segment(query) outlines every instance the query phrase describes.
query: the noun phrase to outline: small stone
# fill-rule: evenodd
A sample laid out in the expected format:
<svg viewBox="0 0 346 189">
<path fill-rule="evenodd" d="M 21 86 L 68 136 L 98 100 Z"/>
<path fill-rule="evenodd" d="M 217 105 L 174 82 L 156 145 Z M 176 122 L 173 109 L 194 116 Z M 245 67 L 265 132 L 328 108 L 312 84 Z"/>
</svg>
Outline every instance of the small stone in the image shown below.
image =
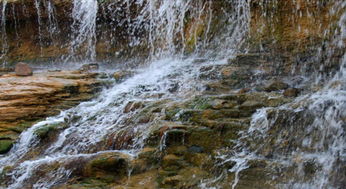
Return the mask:
<svg viewBox="0 0 346 189">
<path fill-rule="evenodd" d="M 25 63 L 20 63 L 16 64 L 15 68 L 15 72 L 17 76 L 32 76 L 33 74 L 32 68 L 27 64 Z"/>
<path fill-rule="evenodd" d="M 294 88 L 289 88 L 285 90 L 283 94 L 284 96 L 289 97 L 297 97 L 300 91 L 298 90 L 300 89 Z"/>
</svg>

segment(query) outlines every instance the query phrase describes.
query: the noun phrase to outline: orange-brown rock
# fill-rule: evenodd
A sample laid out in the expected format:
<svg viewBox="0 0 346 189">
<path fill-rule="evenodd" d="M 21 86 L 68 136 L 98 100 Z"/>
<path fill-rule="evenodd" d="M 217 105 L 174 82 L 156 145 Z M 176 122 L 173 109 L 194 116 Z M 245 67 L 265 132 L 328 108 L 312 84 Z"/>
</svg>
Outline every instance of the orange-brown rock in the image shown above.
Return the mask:
<svg viewBox="0 0 346 189">
<path fill-rule="evenodd" d="M 39 73 L 26 77 L 19 77 L 14 74 L 8 74 L 0 77 L 0 138 L 5 135 L 12 139 L 26 127 L 31 126 L 25 124 L 31 123 L 45 117 L 57 114 L 62 110 L 76 105 L 81 101 L 92 98 L 96 91 L 100 88 L 101 82 L 96 79 L 97 73 L 81 73 L 69 71 L 63 71 L 59 72 L 51 72 Z"/>
<path fill-rule="evenodd" d="M 24 63 L 20 62 L 22 63 L 17 63 L 15 67 L 15 72 L 17 76 L 31 76 L 33 75 L 33 71 L 31 67 L 28 64 Z"/>
</svg>

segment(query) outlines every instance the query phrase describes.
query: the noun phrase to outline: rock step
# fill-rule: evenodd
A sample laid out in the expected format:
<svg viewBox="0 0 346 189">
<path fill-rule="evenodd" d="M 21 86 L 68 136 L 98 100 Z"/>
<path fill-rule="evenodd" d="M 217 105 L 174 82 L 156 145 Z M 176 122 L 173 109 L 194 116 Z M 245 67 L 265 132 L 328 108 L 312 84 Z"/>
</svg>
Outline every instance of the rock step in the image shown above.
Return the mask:
<svg viewBox="0 0 346 189">
<path fill-rule="evenodd" d="M 92 99 L 104 84 L 99 80 L 97 80 L 98 73 L 84 73 L 72 71 L 61 71 L 59 72 L 47 72 L 35 73 L 33 76 L 21 77 L 11 74 L 0 76 L 0 138 L 4 136 L 11 136 L 10 139 L 15 140 L 18 135 L 25 129 L 33 124 L 34 122 L 46 117 L 56 115 L 61 111 L 72 107 L 78 104 L 82 101 Z"/>
</svg>

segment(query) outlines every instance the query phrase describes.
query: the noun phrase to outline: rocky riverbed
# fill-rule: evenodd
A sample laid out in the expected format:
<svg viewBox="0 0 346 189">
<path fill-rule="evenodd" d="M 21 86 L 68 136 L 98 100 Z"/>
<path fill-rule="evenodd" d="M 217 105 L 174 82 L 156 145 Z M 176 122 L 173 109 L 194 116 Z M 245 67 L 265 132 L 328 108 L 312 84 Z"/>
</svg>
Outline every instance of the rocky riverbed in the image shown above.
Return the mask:
<svg viewBox="0 0 346 189">
<path fill-rule="evenodd" d="M 281 0 L 201 0 L 197 1 L 139 0 L 0 0 L 0 64 L 0 187 L 14 189 L 79 188 L 108 189 L 139 188 L 196 189 L 309 188 L 346 188 L 345 126 L 346 88 L 346 3 L 338 0 L 285 1 Z M 48 69 L 34 71 L 27 64 Z M 62 71 L 54 69 L 72 69 L 77 67 L 82 68 L 75 71 Z M 99 67 L 113 74 L 97 73 Z"/>
</svg>

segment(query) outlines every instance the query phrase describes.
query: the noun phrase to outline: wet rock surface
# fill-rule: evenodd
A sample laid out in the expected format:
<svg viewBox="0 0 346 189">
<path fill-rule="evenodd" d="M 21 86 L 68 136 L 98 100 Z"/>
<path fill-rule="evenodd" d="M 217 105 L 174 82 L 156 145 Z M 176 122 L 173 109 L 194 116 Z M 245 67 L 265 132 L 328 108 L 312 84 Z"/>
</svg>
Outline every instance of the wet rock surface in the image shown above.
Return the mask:
<svg viewBox="0 0 346 189">
<path fill-rule="evenodd" d="M 239 139 L 241 132 L 249 128 L 252 114 L 257 110 L 264 107 L 277 107 L 293 100 L 284 96 L 281 91 L 265 92 L 247 91 L 243 93 L 231 92 L 232 87 L 226 86 L 230 92 L 223 94 L 209 94 L 196 96 L 185 102 L 177 103 L 170 100 L 151 102 L 138 102 L 134 101 L 128 102 L 124 108 L 124 113 L 135 115 L 128 120 L 128 124 L 148 124 L 153 125 L 148 137 L 144 143 L 144 147 L 138 156 L 124 160 L 125 164 L 118 165 L 119 159 L 113 159 L 107 156 L 97 160 L 97 166 L 90 166 L 98 170 L 87 169 L 91 173 L 83 176 L 83 181 L 70 180 L 70 184 L 62 186 L 69 188 L 86 186 L 85 187 L 123 188 L 126 184 L 128 186 L 146 188 L 176 188 L 183 189 L 201 187 L 201 182 L 220 175 L 225 169 L 224 165 L 218 167 L 218 155 L 223 149 L 232 148 L 236 145 L 234 141 Z M 260 163 L 254 163 L 253 167 L 243 174 L 239 188 L 246 188 L 255 183 L 262 186 L 273 187 L 275 186 L 259 181 L 257 177 L 262 177 L 267 173 L 261 173 L 265 170 L 270 173 L 266 166 Z M 117 134 L 108 140 L 107 144 L 116 149 L 126 149 L 134 143 L 135 136 L 131 129 Z M 226 189 L 233 180 L 235 175 L 231 174 L 220 182 L 219 187 L 223 184 Z M 112 167 L 118 167 L 110 176 L 106 176 Z M 145 122 L 140 121 L 144 117 L 148 117 Z M 91 160 L 88 164 L 93 165 L 95 160 Z M 116 163 L 117 165 L 110 166 L 109 163 Z M 231 164 L 228 168 L 230 168 L 235 164 Z M 127 174 L 132 175 L 127 178 Z"/>
<path fill-rule="evenodd" d="M 274 162 L 270 159 L 277 155 L 283 156 L 299 148 L 303 149 L 302 143 L 303 135 L 289 135 L 292 123 L 296 131 L 302 130 L 304 125 L 311 124 L 308 111 L 304 113 L 288 111 L 269 111 L 273 108 L 292 102 L 299 94 L 299 89 L 291 88 L 285 83 L 281 81 L 270 82 L 269 86 L 264 83 L 252 83 L 259 77 L 264 75 L 251 76 L 234 62 L 225 65 L 202 69 L 200 73 L 205 74 L 200 79 L 208 86 L 216 86 L 212 89 L 207 87 L 199 95 L 193 96 L 185 101 L 177 102 L 172 99 L 160 99 L 160 94 L 155 101 L 129 101 L 123 106 L 122 113 L 132 115 L 124 122 L 129 128 L 109 134 L 99 145 L 90 147 L 91 152 L 97 149 L 110 150 L 123 150 L 130 149 L 136 142 L 136 130 L 131 128 L 134 125 L 151 125 L 148 136 L 143 143 L 142 151 L 135 157 L 119 152 L 100 153 L 90 158 L 81 159 L 78 166 L 70 164 L 74 171 L 68 179 L 65 184 L 57 185 L 56 188 L 173 188 L 183 189 L 203 187 L 202 183 L 207 183 L 212 178 L 220 178 L 216 185 L 227 189 L 237 176 L 240 179 L 237 188 L 250 188 L 254 185 L 262 186 L 268 188 L 275 188 L 278 182 L 286 182 L 293 173 L 289 167 Z M 0 140 L 0 153 L 6 153 L 13 146 L 15 137 L 5 137 L 17 130 L 13 136 L 30 126 L 32 122 L 27 122 L 49 115 L 44 103 L 35 97 L 52 97 L 57 102 L 61 103 L 77 96 L 78 102 L 83 99 L 83 93 L 89 95 L 97 88 L 96 73 L 82 73 L 61 71 L 34 75 L 32 80 L 21 80 L 12 75 L 0 77 L 6 84 L 7 93 L 0 95 L 3 104 L 9 104 L 1 108 L 19 109 L 12 114 L 6 109 L 2 110 L 8 114 L 2 121 L 7 127 L 2 127 L 4 135 Z M 237 141 L 242 139 L 242 134 L 250 128 L 253 113 L 264 108 L 268 108 L 268 118 L 276 118 L 272 126 L 268 130 L 271 136 L 264 140 L 262 138 L 246 139 L 246 142 L 264 158 L 249 161 L 247 169 L 241 172 L 238 176 L 233 172 L 227 172 L 237 166 L 235 161 L 222 162 L 219 157 L 223 152 L 237 147 Z M 52 142 L 67 127 L 65 123 L 54 125 L 46 125 L 33 132 L 40 139 L 41 147 L 35 148 L 27 158 L 33 158 L 38 154 L 44 154 L 44 146 Z M 318 169 L 314 163 L 304 162 L 306 173 L 312 172 Z M 35 109 L 35 114 L 30 114 L 34 109 L 26 111 L 23 107 L 35 106 L 42 102 L 42 109 Z M 276 170 L 286 170 L 285 174 L 276 179 L 271 179 L 277 174 Z M 241 60 L 246 62 L 246 55 L 241 55 Z M 253 55 L 249 55 L 251 66 Z M 44 77 L 44 81 L 38 81 L 40 77 Z M 14 125 L 8 128 L 8 122 Z M 55 110 L 53 105 L 48 110 Z M 59 95 L 55 99 L 52 94 Z M 290 123 L 291 118 L 296 121 Z M 15 80 L 15 84 L 10 83 Z"/>
<path fill-rule="evenodd" d="M 325 117 L 333 119 L 336 114 L 344 123 L 346 119 L 342 112 L 334 112 L 338 104 L 331 99 L 324 104 L 318 104 L 323 111 L 315 112 L 308 108 L 310 101 L 304 99 L 294 102 L 300 95 L 321 90 L 324 86 L 304 84 L 304 79 L 316 73 L 323 79 L 327 80 L 338 67 L 338 63 L 344 52 L 341 48 L 329 53 L 332 58 L 323 56 L 324 51 L 331 49 L 323 42 L 330 36 L 324 32 L 335 19 L 328 14 L 331 4 L 326 1 L 273 1 L 252 0 L 250 4 L 249 36 L 248 53 L 234 55 L 226 63 L 216 64 L 205 58 L 196 59 L 193 64 L 212 62 L 200 68 L 199 73 L 190 78 L 199 84 L 196 94 L 187 94 L 183 100 L 179 99 L 178 94 L 180 90 L 184 90 L 173 74 L 168 82 L 153 89 L 146 85 L 137 86 L 137 90 L 130 92 L 156 91 L 145 100 L 137 99 L 129 101 L 111 103 L 112 108 L 101 110 L 98 115 L 94 115 L 88 125 L 79 125 L 75 127 L 91 127 L 96 131 L 91 136 L 104 132 L 96 128 L 98 122 L 104 122 L 111 127 L 121 121 L 122 127 L 112 130 L 99 141 L 89 144 L 80 156 L 74 154 L 45 164 L 41 164 L 32 171 L 32 176 L 23 184 L 22 188 L 31 188 L 34 183 L 39 183 L 41 177 L 50 179 L 63 169 L 71 170 L 67 177 L 55 184 L 53 188 L 149 188 L 173 188 L 182 189 L 215 187 L 224 188 L 231 188 L 235 181 L 239 189 L 260 188 L 299 188 L 304 185 L 293 186 L 292 180 L 305 182 L 314 179 L 313 175 L 322 170 L 320 159 L 313 157 L 303 157 L 304 151 L 314 157 L 314 147 L 323 152 L 329 146 L 327 142 L 340 134 L 336 128 L 328 129 L 332 135 L 324 135 L 324 131 L 319 131 L 324 121 L 318 121 L 314 127 L 306 127 L 314 124 L 314 117 Z M 21 75 L 29 77 L 19 77 L 7 73 L 13 70 L 0 69 L 0 154 L 7 153 L 15 144 L 15 140 L 20 133 L 41 119 L 77 105 L 81 101 L 90 99 L 99 88 L 100 84 L 95 78 L 108 77 L 91 72 L 97 69 L 97 65 L 89 64 L 82 67 L 80 72 L 53 71 L 48 73 L 35 73 L 32 77 L 29 69 L 23 69 Z M 19 61 L 52 60 L 68 52 L 68 45 L 58 46 L 66 41 L 65 31 L 70 27 L 63 26 L 62 31 L 54 38 L 36 36 L 34 43 L 31 34 L 40 32 L 32 28 L 30 23 L 37 23 L 36 8 L 32 1 L 20 1 L 27 5 L 28 16 L 16 15 L 25 20 L 16 25 L 15 15 L 7 12 L 7 27 L 19 27 L 18 33 L 24 39 L 18 44 L 17 37 L 12 34 L 8 36 L 10 50 L 7 55 L 8 62 Z M 102 32 L 96 34 L 97 41 L 95 45 L 97 58 L 105 59 L 124 54 L 131 57 L 135 51 L 146 56 L 147 48 L 122 45 L 126 42 L 126 37 L 130 33 L 139 38 L 142 34 L 118 27 L 117 19 L 104 16 L 118 3 L 108 5 L 109 1 L 97 1 L 107 6 L 100 6 L 97 28 L 102 28 Z M 175 47 L 184 46 L 187 54 L 192 53 L 201 41 L 219 37 L 218 31 L 224 33 L 215 23 L 222 23 L 218 17 L 227 12 L 229 7 L 224 7 L 224 1 L 215 1 L 215 6 L 205 6 L 216 19 L 210 19 L 203 13 L 196 18 L 182 19 L 187 26 L 181 28 L 182 38 L 187 39 Z M 68 124 L 84 117 L 79 116 L 58 124 L 46 124 L 32 132 L 39 142 L 21 159 L 26 160 L 47 156 L 45 147 L 57 140 L 59 135 L 68 129 Z M 54 0 L 60 21 L 68 25 L 72 20 L 66 17 L 71 10 L 72 0 Z M 330 173 L 336 188 L 344 188 L 346 175 L 342 166 Z M 0 175 L 0 186 L 6 187 L 11 180 L 9 172 L 18 170 L 19 162 L 11 167 L 6 167 Z M 112 75 L 118 85 L 134 75 L 133 71 L 119 70 Z M 117 113 L 111 111 L 120 105 L 121 113 L 127 119 L 109 119 Z M 13 0 L 7 10 L 19 11 L 14 7 L 21 4 L 19 0 Z M 109 32 L 111 36 L 121 36 L 118 41 L 101 36 L 103 32 Z M 106 119 L 97 119 L 104 110 L 113 113 Z M 126 6 L 131 14 L 137 14 L 139 7 Z M 262 121 L 253 116 L 260 111 L 267 116 Z M 140 150 L 135 157 L 125 153 L 134 148 Z M 113 14 L 129 17 L 128 13 L 119 6 L 122 14 Z M 170 94 L 168 98 L 160 90 L 168 85 L 166 92 Z M 333 88 L 342 88 L 342 83 L 334 82 Z M 334 164 L 346 164 L 341 157 Z M 42 11 L 43 22 L 50 16 Z M 237 159 L 239 154 L 246 160 L 246 164 Z M 254 152 L 253 156 L 245 155 L 248 151 Z M 125 91 L 117 96 L 127 96 Z M 164 45 L 156 46 L 152 44 L 158 50 Z M 150 128 L 141 133 L 141 128 Z M 179 35 L 174 43 L 179 43 Z M 212 24 L 206 29 L 207 22 Z M 328 114 L 320 113 L 328 110 Z M 216 41 L 217 46 L 222 44 Z"/>
<path fill-rule="evenodd" d="M 71 71 L 62 71 L 60 72 L 49 72 L 35 73 L 34 75 L 25 77 L 16 76 L 15 74 L 7 74 L 0 77 L 0 135 L 1 153 L 7 152 L 11 145 L 9 141 L 13 141 L 22 131 L 29 127 L 37 121 L 46 117 L 58 114 L 62 110 L 72 107 L 83 101 L 90 99 L 95 96 L 102 86 L 102 82 L 96 79 L 98 73 L 88 74 Z M 48 131 L 40 131 L 40 136 L 44 137 Z"/>
</svg>

